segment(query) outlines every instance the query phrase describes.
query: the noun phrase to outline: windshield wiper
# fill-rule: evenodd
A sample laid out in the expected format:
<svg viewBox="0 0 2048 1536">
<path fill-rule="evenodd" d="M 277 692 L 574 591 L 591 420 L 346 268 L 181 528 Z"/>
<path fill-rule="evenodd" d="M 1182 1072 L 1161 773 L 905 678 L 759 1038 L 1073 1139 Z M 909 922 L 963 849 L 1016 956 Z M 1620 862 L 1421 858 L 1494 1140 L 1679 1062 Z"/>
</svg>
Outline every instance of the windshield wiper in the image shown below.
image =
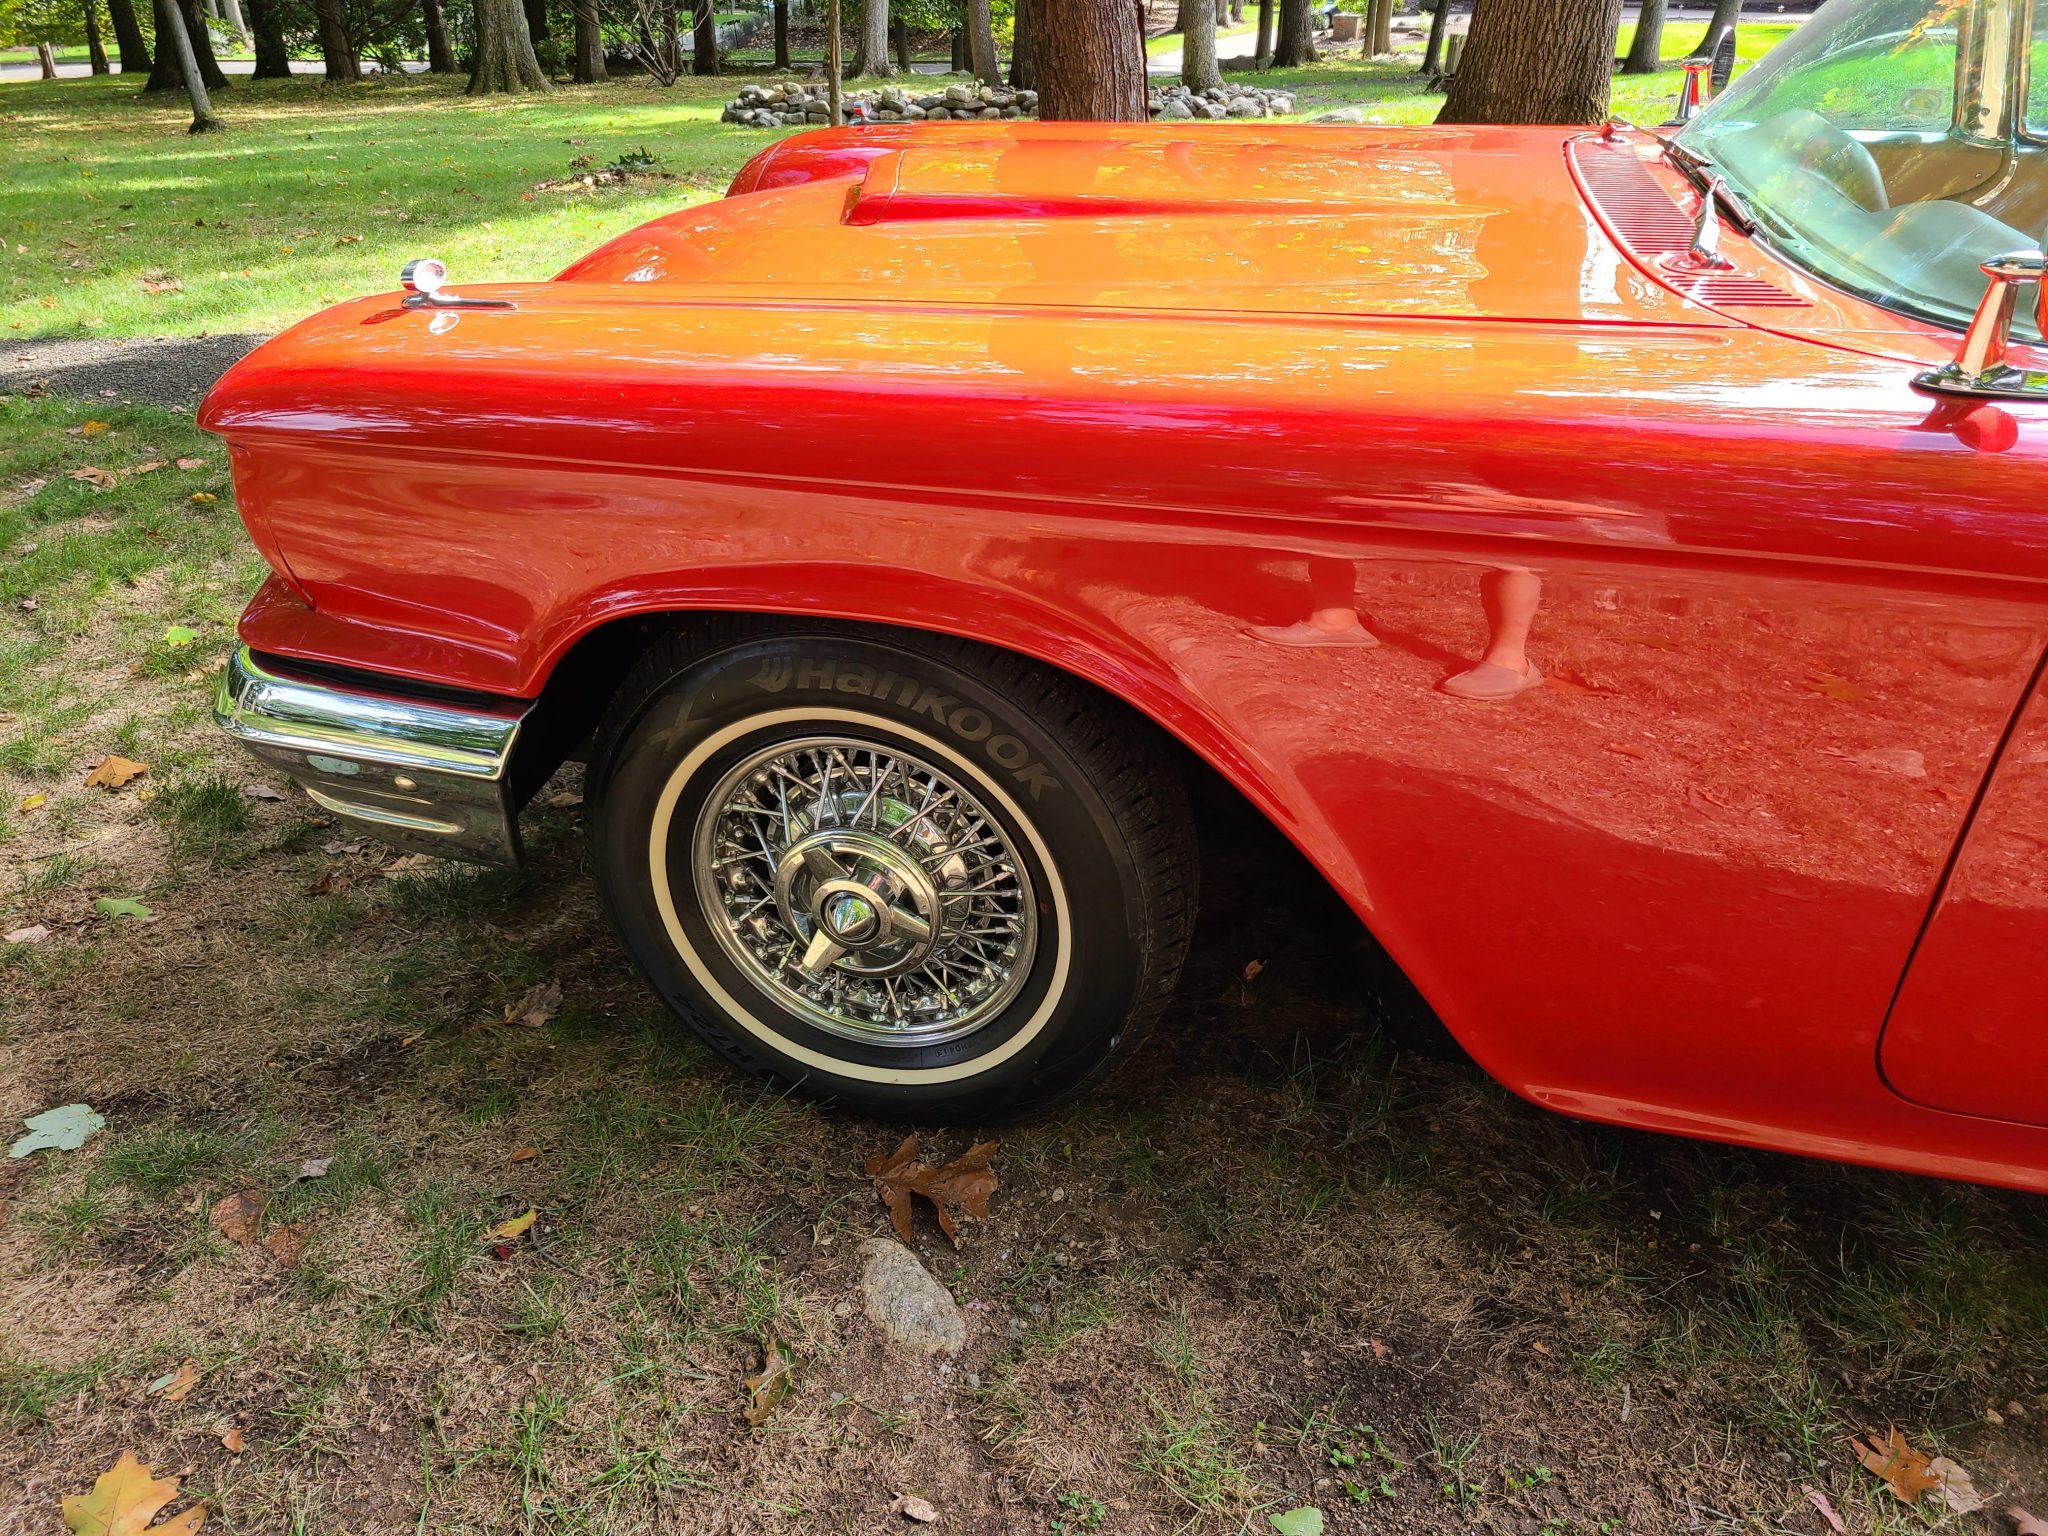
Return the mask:
<svg viewBox="0 0 2048 1536">
<path fill-rule="evenodd" d="M 1713 196 L 1745 236 L 1756 233 L 1758 222 L 1742 198 L 1728 186 L 1723 176 L 1708 158 L 1688 146 L 1682 146 L 1669 138 L 1662 141 L 1663 155 L 1701 196 Z"/>
</svg>

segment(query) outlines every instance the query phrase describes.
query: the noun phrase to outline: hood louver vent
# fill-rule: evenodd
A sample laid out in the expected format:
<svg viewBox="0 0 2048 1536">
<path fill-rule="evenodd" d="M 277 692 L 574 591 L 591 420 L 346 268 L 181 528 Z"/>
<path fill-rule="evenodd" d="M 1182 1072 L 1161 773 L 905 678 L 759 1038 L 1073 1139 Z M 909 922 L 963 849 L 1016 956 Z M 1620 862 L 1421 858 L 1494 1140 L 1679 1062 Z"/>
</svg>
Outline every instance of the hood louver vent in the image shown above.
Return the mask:
<svg viewBox="0 0 2048 1536">
<path fill-rule="evenodd" d="M 1687 252 L 1692 236 L 1693 217 L 1672 200 L 1631 149 L 1597 140 L 1574 140 L 1568 147 L 1572 168 L 1585 193 L 1628 252 L 1663 283 L 1690 300 L 1711 307 L 1809 308 L 1807 301 L 1763 279 L 1730 272 L 1673 271 L 1664 260 Z"/>
</svg>

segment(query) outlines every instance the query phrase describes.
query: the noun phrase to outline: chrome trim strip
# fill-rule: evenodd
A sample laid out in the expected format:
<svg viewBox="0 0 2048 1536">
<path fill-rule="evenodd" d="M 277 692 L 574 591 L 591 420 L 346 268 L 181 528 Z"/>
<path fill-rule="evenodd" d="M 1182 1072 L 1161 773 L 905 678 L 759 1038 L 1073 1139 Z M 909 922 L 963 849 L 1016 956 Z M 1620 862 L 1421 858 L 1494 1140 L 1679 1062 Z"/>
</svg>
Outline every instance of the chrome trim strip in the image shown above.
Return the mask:
<svg viewBox="0 0 2048 1536">
<path fill-rule="evenodd" d="M 264 667 L 246 646 L 238 648 L 223 679 L 214 710 L 216 724 L 265 762 L 291 777 L 324 809 L 397 846 L 477 862 L 517 864 L 521 852 L 506 770 L 528 705 L 511 703 L 502 711 L 461 707 L 279 674 Z"/>
</svg>

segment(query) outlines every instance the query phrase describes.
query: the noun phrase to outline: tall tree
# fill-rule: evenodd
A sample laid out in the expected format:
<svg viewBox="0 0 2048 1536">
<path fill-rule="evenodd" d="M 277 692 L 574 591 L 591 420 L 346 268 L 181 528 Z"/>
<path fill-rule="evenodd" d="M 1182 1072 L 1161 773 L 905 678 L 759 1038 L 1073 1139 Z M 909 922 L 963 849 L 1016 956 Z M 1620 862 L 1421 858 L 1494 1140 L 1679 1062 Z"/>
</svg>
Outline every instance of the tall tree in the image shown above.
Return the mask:
<svg viewBox="0 0 2048 1536">
<path fill-rule="evenodd" d="M 1424 53 L 1419 73 L 1425 76 L 1433 76 L 1439 73 L 1442 67 L 1444 44 L 1451 0 L 1435 0 Z"/>
<path fill-rule="evenodd" d="M 1666 0 L 1642 0 L 1630 50 L 1621 67 L 1621 72 L 1627 74 L 1653 73 L 1659 71 L 1661 60 L 1661 40 L 1667 12 Z"/>
<path fill-rule="evenodd" d="M 219 130 L 224 126 L 212 110 L 200 63 L 187 28 L 185 15 L 176 0 L 155 0 L 155 15 L 160 53 L 171 55 L 174 70 L 181 78 L 193 109 L 193 121 L 188 131 L 194 134 Z"/>
<path fill-rule="evenodd" d="M 1600 123 L 1607 113 L 1622 0 L 1479 0 L 1446 103 L 1436 120 L 1441 123 Z"/>
<path fill-rule="evenodd" d="M 970 69 L 985 86 L 1000 86 L 1002 82 L 1000 63 L 994 39 L 991 0 L 966 0 L 967 31 Z"/>
<path fill-rule="evenodd" d="M 787 71 L 792 67 L 789 46 L 789 0 L 774 0 L 773 11 L 773 28 L 774 68 L 779 71 Z"/>
<path fill-rule="evenodd" d="M 1045 120 L 1146 121 L 1148 113 L 1145 55 L 1139 13 L 1129 0 L 1047 0 L 1036 10 L 1032 38 L 1039 94 L 1039 116 Z"/>
<path fill-rule="evenodd" d="M 952 29 L 949 38 L 951 55 L 950 62 L 950 71 L 956 73 L 965 73 L 971 69 L 971 57 L 965 27 Z"/>
<path fill-rule="evenodd" d="M 1391 22 L 1393 10 L 1393 0 L 1371 0 L 1369 15 L 1370 36 L 1367 43 L 1367 50 L 1372 57 L 1380 57 L 1390 54 L 1393 50 L 1391 34 Z"/>
<path fill-rule="evenodd" d="M 346 26 L 342 8 L 342 0 L 313 0 L 317 34 L 325 68 L 325 80 L 331 84 L 356 84 L 361 78 L 360 60 Z"/>
<path fill-rule="evenodd" d="M 1717 0 L 1706 30 L 1690 56 L 1705 56 L 1710 55 L 1724 30 L 1731 30 L 1738 26 L 1742 7 L 1742 0 Z"/>
<path fill-rule="evenodd" d="M 1013 38 L 1009 84 L 1013 89 L 1026 90 L 1035 88 L 1035 68 L 1033 56 L 1032 31 L 1037 0 L 1015 0 L 1013 11 Z"/>
<path fill-rule="evenodd" d="M 1255 68 L 1267 69 L 1272 64 L 1273 42 L 1274 0 L 1258 0 L 1258 4 L 1254 59 Z"/>
<path fill-rule="evenodd" d="M 474 0 L 474 16 L 476 32 L 473 67 L 467 91 L 472 95 L 549 91 L 551 87 L 538 62 L 527 34 L 520 0 Z"/>
<path fill-rule="evenodd" d="M 842 51 L 843 45 L 841 0 L 828 0 L 828 16 L 825 66 L 827 90 L 828 124 L 833 127 L 843 126 L 842 87 Z"/>
<path fill-rule="evenodd" d="M 111 74 L 111 66 L 104 46 L 98 16 L 97 0 L 84 0 L 82 5 L 88 48 L 91 74 L 97 76 Z"/>
<path fill-rule="evenodd" d="M 239 36 L 244 46 L 253 46 L 253 39 L 249 24 L 245 19 L 239 0 L 222 0 L 221 13 L 235 33 Z"/>
<path fill-rule="evenodd" d="M 894 74 L 889 47 L 889 0 L 861 0 L 859 28 L 851 74 L 855 77 L 872 75 L 886 77 Z"/>
<path fill-rule="evenodd" d="M 901 17 L 892 17 L 890 23 L 890 37 L 898 73 L 908 74 L 913 72 L 913 65 L 909 29 Z"/>
<path fill-rule="evenodd" d="M 1311 20 L 1311 0 L 1279 0 L 1278 29 L 1271 57 L 1274 66 L 1286 68 L 1297 67 L 1316 62 L 1317 55 L 1312 43 Z"/>
<path fill-rule="evenodd" d="M 252 79 L 291 78 L 289 51 L 284 36 L 284 0 L 248 0 L 248 14 L 254 38 L 254 66 Z"/>
<path fill-rule="evenodd" d="M 608 79 L 598 5 L 598 0 L 572 0 L 574 27 L 574 57 L 572 63 L 572 80 L 584 84 L 599 83 Z"/>
<path fill-rule="evenodd" d="M 522 0 L 522 11 L 526 26 L 528 40 L 539 59 L 547 49 L 550 37 L 547 0 Z"/>
<path fill-rule="evenodd" d="M 201 82 L 209 92 L 227 88 L 229 82 L 219 66 L 211 45 L 211 35 L 199 0 L 183 0 L 179 8 L 187 38 L 187 46 L 196 59 Z"/>
<path fill-rule="evenodd" d="M 1179 0 L 1177 25 L 1182 37 L 1181 81 L 1192 91 L 1200 92 L 1222 87 L 1222 78 L 1218 62 L 1215 0 Z"/>
<path fill-rule="evenodd" d="M 441 0 L 422 0 L 423 21 L 428 51 L 429 72 L 436 74 L 452 74 L 456 72 L 456 63 L 450 43 L 446 21 Z"/>
<path fill-rule="evenodd" d="M 722 73 L 717 29 L 717 14 L 714 0 L 695 0 L 692 72 L 700 76 L 716 76 Z"/>
<path fill-rule="evenodd" d="M 132 0 L 108 0 L 108 8 L 116 38 L 119 69 L 122 74 L 149 73 L 152 68 L 151 54 L 133 7 Z"/>
</svg>

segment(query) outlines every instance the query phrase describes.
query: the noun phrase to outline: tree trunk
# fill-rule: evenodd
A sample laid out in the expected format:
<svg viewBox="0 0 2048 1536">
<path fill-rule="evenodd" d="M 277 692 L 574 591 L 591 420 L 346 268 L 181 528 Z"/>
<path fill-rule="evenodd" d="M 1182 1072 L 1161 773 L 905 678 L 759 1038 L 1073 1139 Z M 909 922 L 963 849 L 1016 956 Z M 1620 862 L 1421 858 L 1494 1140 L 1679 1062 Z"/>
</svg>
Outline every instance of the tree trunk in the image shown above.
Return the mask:
<svg viewBox="0 0 2048 1536">
<path fill-rule="evenodd" d="M 909 28 L 900 18 L 892 17 L 889 24 L 890 40 L 896 68 L 899 73 L 908 74 L 912 72 L 912 55 Z"/>
<path fill-rule="evenodd" d="M 967 28 L 971 69 L 984 85 L 999 87 L 1002 83 L 1001 69 L 993 34 L 991 0 L 966 0 Z"/>
<path fill-rule="evenodd" d="M 827 90 L 828 122 L 833 127 L 843 126 L 842 85 L 842 29 L 841 0 L 829 0 L 828 11 L 825 66 Z"/>
<path fill-rule="evenodd" d="M 1724 29 L 1733 29 L 1738 25 L 1742 6 L 1742 0 L 1716 0 L 1715 7 L 1705 32 L 1697 46 L 1690 51 L 1690 56 L 1709 56 Z"/>
<path fill-rule="evenodd" d="M 955 73 L 966 73 L 970 66 L 968 46 L 964 29 L 956 29 L 950 34 L 951 56 L 950 70 Z"/>
<path fill-rule="evenodd" d="M 1393 0 L 1373 0 L 1370 16 L 1371 25 L 1370 52 L 1373 57 L 1383 57 L 1393 52 L 1391 22 L 1393 11 Z"/>
<path fill-rule="evenodd" d="M 249 0 L 247 12 L 252 30 L 255 62 L 252 77 L 258 79 L 287 79 L 291 77 L 289 52 L 283 34 L 283 0 Z"/>
<path fill-rule="evenodd" d="M 1615 40 L 1618 33 L 1621 0 L 1479 0 L 1439 124 L 1518 123 L 1596 124 L 1605 120 L 1609 104 Z"/>
<path fill-rule="evenodd" d="M 450 42 L 441 0 L 422 0 L 423 18 L 428 50 L 429 73 L 452 74 L 456 72 L 456 64 Z"/>
<path fill-rule="evenodd" d="M 658 50 L 665 84 L 670 84 L 681 69 L 681 52 L 679 32 L 679 19 L 676 0 L 663 0 L 657 9 L 663 29 Z"/>
<path fill-rule="evenodd" d="M 1631 48 L 1620 69 L 1623 74 L 1641 74 L 1658 72 L 1661 61 L 1661 38 L 1666 15 L 1666 0 L 1641 0 L 1641 7 Z"/>
<path fill-rule="evenodd" d="M 52 46 L 47 40 L 36 44 L 36 51 L 39 68 L 39 78 L 45 81 L 53 81 L 59 79 Z"/>
<path fill-rule="evenodd" d="M 1032 37 L 1034 67 L 1039 80 L 1039 114 L 1042 119 L 1144 122 L 1148 119 L 1145 52 L 1138 12 L 1128 0 L 1051 0 L 1036 11 Z"/>
<path fill-rule="evenodd" d="M 861 0 L 859 28 L 852 71 L 853 77 L 872 76 L 887 77 L 894 73 L 889 46 L 889 0 Z"/>
<path fill-rule="evenodd" d="M 789 0 L 774 0 L 773 14 L 774 68 L 779 71 L 787 71 L 792 67 L 789 49 Z"/>
<path fill-rule="evenodd" d="M 210 92 L 225 89 L 229 82 L 219 66 L 212 49 L 209 30 L 198 0 L 183 0 L 182 17 L 186 24 L 187 42 L 197 61 L 201 82 Z M 200 127 L 192 131 L 207 131 Z"/>
<path fill-rule="evenodd" d="M 717 76 L 721 74 L 721 63 L 717 33 L 716 7 L 712 0 L 695 0 L 692 72 L 700 76 Z"/>
<path fill-rule="evenodd" d="M 471 95 L 549 91 L 550 85 L 539 65 L 526 31 L 520 0 L 475 0 L 474 13 L 476 32 L 473 70 L 467 90 Z"/>
<path fill-rule="evenodd" d="M 313 0 L 318 39 L 325 66 L 325 80 L 331 84 L 355 84 L 361 79 L 360 61 L 345 26 L 340 0 Z"/>
<path fill-rule="evenodd" d="M 1443 50 L 1450 8 L 1450 0 L 1438 0 L 1432 15 L 1420 72 L 1424 76 L 1434 76 L 1442 70 Z"/>
<path fill-rule="evenodd" d="M 597 0 L 572 0 L 574 24 L 574 57 L 572 65 L 572 78 L 577 83 L 587 84 L 603 82 L 608 79 Z"/>
<path fill-rule="evenodd" d="M 151 54 L 130 0 L 108 0 L 108 7 L 117 43 L 117 55 L 120 72 L 124 74 L 147 73 L 153 68 Z"/>
<path fill-rule="evenodd" d="M 549 32 L 546 0 L 522 0 L 522 9 L 528 41 L 533 46 L 537 60 L 540 51 L 549 38 Z"/>
<path fill-rule="evenodd" d="M 240 38 L 244 46 L 253 46 L 253 36 L 249 24 L 245 19 L 239 0 L 223 0 L 223 10 L 228 24 Z"/>
<path fill-rule="evenodd" d="M 111 66 L 105 49 L 98 17 L 98 0 L 83 0 L 83 10 L 91 73 L 95 76 L 111 74 Z"/>
<path fill-rule="evenodd" d="M 1217 33 L 1214 0 L 1179 0 L 1177 26 L 1182 36 L 1182 55 L 1181 78 L 1190 91 L 1199 92 L 1221 87 L 1222 80 L 1217 58 Z"/>
<path fill-rule="evenodd" d="M 1011 87 L 1018 90 L 1035 89 L 1035 75 L 1032 38 L 1036 0 L 1016 0 L 1013 16 L 1013 43 L 1009 81 Z"/>
<path fill-rule="evenodd" d="M 1244 20 L 1244 0 L 1228 0 L 1229 21 L 1231 25 L 1242 25 Z"/>
<path fill-rule="evenodd" d="M 1272 55 L 1273 66 L 1285 68 L 1298 67 L 1315 62 L 1317 58 L 1311 39 L 1311 0 L 1279 0 L 1278 28 Z"/>
<path fill-rule="evenodd" d="M 219 130 L 224 126 L 213 113 L 203 78 L 203 71 L 192 44 L 178 0 L 155 0 L 155 15 L 160 55 L 169 55 L 174 71 L 183 81 L 194 115 L 189 131 L 195 133 Z"/>
<path fill-rule="evenodd" d="M 1254 60 L 1255 68 L 1264 69 L 1271 66 L 1273 50 L 1274 0 L 1258 0 L 1257 23 Z"/>
</svg>

